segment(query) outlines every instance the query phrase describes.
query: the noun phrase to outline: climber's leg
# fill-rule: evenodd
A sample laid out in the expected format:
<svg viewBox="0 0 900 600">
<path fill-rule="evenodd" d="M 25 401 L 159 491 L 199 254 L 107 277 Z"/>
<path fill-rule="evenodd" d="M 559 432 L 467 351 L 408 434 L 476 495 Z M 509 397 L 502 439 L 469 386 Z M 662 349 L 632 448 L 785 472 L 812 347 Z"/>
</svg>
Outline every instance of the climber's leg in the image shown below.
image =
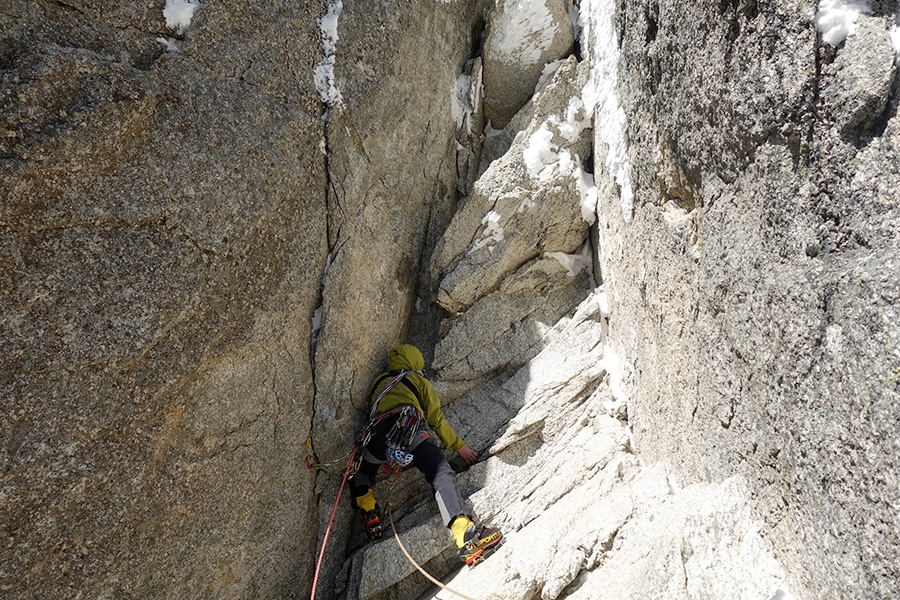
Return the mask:
<svg viewBox="0 0 900 600">
<path fill-rule="evenodd" d="M 445 526 L 450 527 L 457 516 L 463 515 L 470 518 L 471 514 L 461 495 L 455 474 L 441 451 L 428 439 L 424 439 L 413 449 L 413 463 L 425 476 L 435 493 L 435 497 Z"/>
</svg>

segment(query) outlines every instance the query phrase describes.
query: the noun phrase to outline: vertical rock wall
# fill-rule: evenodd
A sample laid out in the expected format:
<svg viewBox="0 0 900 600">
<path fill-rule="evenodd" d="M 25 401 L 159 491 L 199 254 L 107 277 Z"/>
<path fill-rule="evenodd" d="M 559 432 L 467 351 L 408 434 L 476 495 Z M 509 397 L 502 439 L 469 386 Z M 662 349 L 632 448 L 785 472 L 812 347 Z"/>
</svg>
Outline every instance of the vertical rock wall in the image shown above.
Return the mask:
<svg viewBox="0 0 900 600">
<path fill-rule="evenodd" d="M 460 74 L 470 75 L 470 97 L 480 98 L 476 62 L 488 4 L 479 1 L 387 1 L 341 4 L 332 80 L 344 99 L 324 118 L 312 75 L 322 57 L 319 25 L 326 3 L 204 2 L 187 31 L 175 36 L 162 19 L 163 2 L 116 8 L 99 3 L 8 0 L 0 6 L 0 542 L 0 595 L 11 598 L 102 597 L 285 597 L 308 594 L 316 533 L 326 521 L 340 479 L 325 471 L 315 480 L 302 466 L 303 442 L 311 431 L 321 461 L 341 460 L 358 425 L 366 387 L 389 346 L 405 340 L 417 304 L 426 309 L 449 265 L 423 270 L 456 211 L 458 190 L 481 193 L 471 174 L 481 133 L 475 130 L 466 162 L 458 154 Z M 664 458 L 684 483 L 742 478 L 797 597 L 890 597 L 898 574 L 896 533 L 898 355 L 898 87 L 889 35 L 896 3 L 876 0 L 851 37 L 836 47 L 819 43 L 810 2 L 623 0 L 617 3 L 618 98 L 627 119 L 631 181 L 608 175 L 608 125 L 620 115 L 601 109 L 593 128 L 600 259 L 610 304 L 611 343 L 628 363 L 629 417 L 637 450 L 647 463 Z M 468 319 L 452 319 L 448 330 L 464 342 L 504 307 L 496 292 L 534 296 L 548 289 L 542 271 L 562 281 L 564 267 L 522 253 L 522 277 L 509 285 L 494 279 Z M 353 523 L 344 504 L 321 578 L 328 597 Z M 465 435 L 489 444 L 473 421 L 489 386 L 468 395 L 457 408 Z M 571 61 L 545 90 L 563 106 L 582 69 Z M 486 192 L 468 235 L 492 231 L 484 211 L 501 206 Z M 547 251 L 573 252 L 586 228 L 572 212 L 573 234 Z M 511 121 L 518 132 L 543 110 L 540 100 Z M 485 87 L 504 88 L 502 73 L 484 66 Z M 512 401 L 484 422 L 499 423 L 522 406 Z M 447 357 L 473 355 L 448 335 Z M 512 129 L 502 136 L 520 154 L 532 127 L 515 143 Z M 553 590 L 575 581 L 574 558 Z M 314 343 L 311 325 L 318 306 L 323 318 Z M 565 288 L 573 294 L 587 285 L 584 274 Z M 581 1 L 584 13 L 609 4 Z"/>
<path fill-rule="evenodd" d="M 338 461 L 336 468 L 319 474 L 319 519 L 322 532 L 328 522 L 347 456 L 368 409 L 367 391 L 373 377 L 385 367 L 388 349 L 408 340 L 411 319 L 430 299 L 419 300 L 420 270 L 457 207 L 456 121 L 451 103 L 467 61 L 478 50 L 484 7 L 480 0 L 452 2 L 414 1 L 344 2 L 338 19 L 333 81 L 344 101 L 331 107 L 327 123 L 328 177 L 328 237 L 330 264 L 322 289 L 322 327 L 315 350 L 316 395 L 313 434 L 320 461 Z M 351 528 L 357 524 L 345 499 L 341 504 L 322 567 L 322 598 L 331 594 L 336 572 L 343 560 Z"/>
<path fill-rule="evenodd" d="M 895 21 L 896 2 L 872 2 L 873 14 L 859 17 L 857 32 L 837 47 L 821 44 L 812 21 L 815 6 L 808 2 L 625 0 L 616 13 L 620 52 L 619 97 L 627 115 L 634 202 L 634 216 L 622 212 L 617 184 L 607 175 L 601 178 L 606 147 L 597 136 L 601 263 L 611 306 L 610 335 L 629 365 L 629 416 L 639 451 L 648 460 L 667 458 L 685 481 L 718 480 L 736 473 L 747 477 L 779 559 L 786 566 L 790 588 L 798 598 L 889 596 L 900 571 L 896 537 L 898 408 L 900 264 L 897 89 L 889 31 Z"/>
<path fill-rule="evenodd" d="M 286 597 L 298 591 L 311 571 L 314 546 L 313 481 L 300 460 L 313 411 L 310 329 L 327 252 L 321 107 L 310 73 L 321 55 L 315 17 L 323 12 L 318 3 L 204 2 L 186 33 L 173 42 L 182 52 L 168 54 L 156 37 L 175 38 L 162 20 L 163 1 L 112 8 L 109 3 L 5 0 L 0 6 L 0 443 L 0 596 L 7 598 L 117 598 Z"/>
</svg>

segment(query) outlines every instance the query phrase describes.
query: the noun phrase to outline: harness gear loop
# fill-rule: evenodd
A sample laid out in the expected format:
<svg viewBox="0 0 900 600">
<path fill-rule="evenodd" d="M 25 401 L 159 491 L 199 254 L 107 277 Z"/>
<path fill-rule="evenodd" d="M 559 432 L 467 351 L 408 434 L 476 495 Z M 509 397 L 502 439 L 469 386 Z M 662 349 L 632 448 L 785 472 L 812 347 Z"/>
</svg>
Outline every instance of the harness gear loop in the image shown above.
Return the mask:
<svg viewBox="0 0 900 600">
<path fill-rule="evenodd" d="M 412 453 L 408 451 L 419 429 L 420 413 L 416 408 L 410 405 L 405 405 L 400 408 L 398 417 L 391 429 L 385 437 L 386 443 L 386 455 L 388 459 L 402 467 L 406 467 L 412 463 L 413 457 Z"/>
<path fill-rule="evenodd" d="M 402 468 L 410 465 L 413 460 L 413 456 L 408 450 L 414 440 L 420 424 L 420 412 L 412 405 L 403 405 L 380 414 L 377 411 L 381 400 L 397 383 L 402 381 L 410 371 L 401 369 L 382 389 L 374 401 L 370 414 L 370 422 L 364 431 L 365 437 L 360 449 L 365 448 L 369 442 L 375 425 L 383 419 L 391 416 L 398 415 L 396 421 L 385 437 L 386 445 L 386 458 Z M 362 459 L 362 453 L 360 453 L 360 464 Z"/>
</svg>

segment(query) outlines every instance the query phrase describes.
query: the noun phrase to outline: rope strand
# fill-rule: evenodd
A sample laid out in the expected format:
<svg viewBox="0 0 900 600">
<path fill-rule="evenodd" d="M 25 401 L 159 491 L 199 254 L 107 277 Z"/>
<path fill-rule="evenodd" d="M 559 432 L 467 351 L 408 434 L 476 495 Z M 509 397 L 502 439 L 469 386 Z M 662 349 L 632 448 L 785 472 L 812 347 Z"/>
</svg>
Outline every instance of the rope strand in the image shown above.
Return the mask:
<svg viewBox="0 0 900 600">
<path fill-rule="evenodd" d="M 341 495 L 350 473 L 353 468 L 356 451 L 356 446 L 351 452 L 349 464 L 345 470 L 341 484 L 339 488 L 337 496 L 323 539 L 321 548 L 317 562 L 312 585 L 310 600 L 315 600 L 315 595 L 321 566 L 326 546 L 339 503 Z"/>
<path fill-rule="evenodd" d="M 442 583 L 427 572 L 417 563 L 403 545 L 400 539 L 393 521 L 392 512 L 393 505 L 391 501 L 394 488 L 392 484 L 390 491 L 387 507 L 388 507 L 388 514 L 394 536 L 398 545 L 411 564 L 423 575 L 434 584 L 440 588 L 448 592 L 465 600 L 475 600 L 475 599 L 452 589 Z"/>
</svg>

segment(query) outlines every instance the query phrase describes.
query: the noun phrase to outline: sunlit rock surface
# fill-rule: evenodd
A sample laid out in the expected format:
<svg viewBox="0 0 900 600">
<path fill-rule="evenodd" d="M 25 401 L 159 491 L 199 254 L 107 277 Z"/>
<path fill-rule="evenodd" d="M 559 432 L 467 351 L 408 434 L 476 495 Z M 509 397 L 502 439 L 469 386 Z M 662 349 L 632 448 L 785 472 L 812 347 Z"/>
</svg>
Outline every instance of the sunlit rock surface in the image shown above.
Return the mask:
<svg viewBox="0 0 900 600">
<path fill-rule="evenodd" d="M 0 568 L 0 596 L 17 600 L 67 597 L 306 598 L 353 438 L 364 420 L 367 387 L 391 345 L 411 340 L 422 348 L 452 424 L 483 460 L 468 470 L 449 452 L 478 517 L 503 527 L 508 541 L 486 564 L 454 576 L 459 562 L 448 532 L 438 522 L 431 492 L 415 469 L 376 489 L 415 558 L 453 586 L 480 598 L 771 598 L 893 597 L 900 571 L 897 531 L 900 343 L 900 191 L 896 1 L 873 0 L 861 15 L 833 2 L 585 0 L 575 3 L 471 0 L 202 2 L 187 23 L 167 26 L 164 1 L 117 7 L 90 1 L 0 1 Z M 388 540 L 360 549 L 361 527 L 345 495 L 337 506 L 315 598 L 417 598 L 431 588 Z M 537 62 L 503 58 L 501 20 L 545 50 Z M 815 29 L 817 7 L 837 13 L 842 39 Z M 498 90 L 511 93 L 505 118 L 490 108 Z M 550 34 L 568 28 L 579 37 L 542 46 Z M 540 62 L 565 58 L 554 74 Z"/>
</svg>

